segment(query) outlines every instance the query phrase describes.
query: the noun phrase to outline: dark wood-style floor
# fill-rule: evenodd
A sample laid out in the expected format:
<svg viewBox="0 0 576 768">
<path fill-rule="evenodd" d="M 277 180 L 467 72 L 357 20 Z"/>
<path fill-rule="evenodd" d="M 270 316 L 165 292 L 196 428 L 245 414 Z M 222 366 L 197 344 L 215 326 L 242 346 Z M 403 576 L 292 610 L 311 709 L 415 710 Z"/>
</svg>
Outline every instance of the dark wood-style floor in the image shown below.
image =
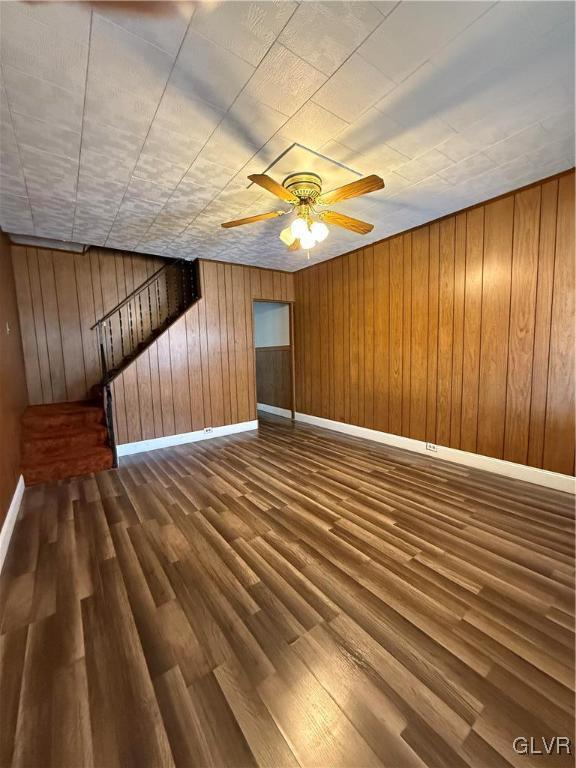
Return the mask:
<svg viewBox="0 0 576 768">
<path fill-rule="evenodd" d="M 116 471 L 28 490 L 1 580 L 1 696 L 0 765 L 47 767 L 282 766 L 491 767 L 572 764 L 572 758 L 516 756 L 511 745 L 517 736 L 573 735 L 573 500 L 565 495 L 279 419 L 267 419 L 259 431 L 131 457 Z"/>
</svg>

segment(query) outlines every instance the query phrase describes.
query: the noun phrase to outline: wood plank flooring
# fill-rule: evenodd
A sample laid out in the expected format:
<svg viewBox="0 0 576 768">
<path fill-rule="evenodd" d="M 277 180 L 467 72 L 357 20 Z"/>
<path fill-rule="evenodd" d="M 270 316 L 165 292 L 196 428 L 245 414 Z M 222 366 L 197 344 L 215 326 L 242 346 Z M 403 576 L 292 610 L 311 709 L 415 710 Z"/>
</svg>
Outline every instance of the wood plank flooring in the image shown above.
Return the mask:
<svg viewBox="0 0 576 768">
<path fill-rule="evenodd" d="M 515 737 L 573 736 L 574 517 L 573 497 L 269 416 L 258 431 L 124 458 L 120 469 L 28 490 L 0 582 L 0 765 L 45 767 L 270 766 L 429 768 L 572 766 L 573 757 L 516 755 L 511 747 Z"/>
</svg>

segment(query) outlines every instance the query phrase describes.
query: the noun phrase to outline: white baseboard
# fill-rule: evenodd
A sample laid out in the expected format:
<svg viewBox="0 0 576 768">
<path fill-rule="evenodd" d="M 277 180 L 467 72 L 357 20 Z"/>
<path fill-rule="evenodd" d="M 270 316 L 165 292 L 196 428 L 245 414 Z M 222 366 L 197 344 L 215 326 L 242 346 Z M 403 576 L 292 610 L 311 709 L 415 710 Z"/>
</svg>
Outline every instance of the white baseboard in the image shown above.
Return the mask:
<svg viewBox="0 0 576 768">
<path fill-rule="evenodd" d="M 257 410 L 262 410 L 260 411 L 267 412 L 279 416 L 291 419 L 292 417 L 292 411 L 288 409 L 278 407 L 266 404 L 257 403 Z"/>
<path fill-rule="evenodd" d="M 2 570 L 8 549 L 13 532 L 20 508 L 25 488 L 24 478 L 20 474 L 14 493 L 13 497 L 8 509 L 4 522 L 0 531 L 0 573 Z"/>
<path fill-rule="evenodd" d="M 198 441 L 220 437 L 244 431 L 255 430 L 258 428 L 258 420 L 244 422 L 221 426 L 211 428 L 210 433 L 203 430 L 179 434 L 158 438 L 117 445 L 117 453 L 118 457 L 169 447 L 175 446 Z"/>
<path fill-rule="evenodd" d="M 435 458 L 502 475 L 569 493 L 576 494 L 576 478 L 566 475 L 490 457 L 438 445 L 436 453 L 426 449 L 426 442 L 393 434 L 296 412 L 295 420 L 340 432 L 353 436 L 371 440 L 425 455 L 429 458 Z"/>
</svg>

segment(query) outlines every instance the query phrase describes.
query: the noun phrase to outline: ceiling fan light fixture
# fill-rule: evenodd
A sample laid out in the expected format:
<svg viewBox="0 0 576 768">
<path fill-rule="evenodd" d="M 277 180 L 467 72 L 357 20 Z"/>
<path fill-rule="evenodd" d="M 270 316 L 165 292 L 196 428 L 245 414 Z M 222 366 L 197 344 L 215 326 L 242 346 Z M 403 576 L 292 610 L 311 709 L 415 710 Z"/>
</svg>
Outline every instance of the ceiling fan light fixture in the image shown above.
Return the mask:
<svg viewBox="0 0 576 768">
<path fill-rule="evenodd" d="M 289 247 L 294 243 L 297 238 L 294 235 L 290 226 L 288 226 L 281 231 L 279 237 L 284 244 Z"/>
<path fill-rule="evenodd" d="M 382 189 L 384 185 L 382 178 L 374 174 L 357 180 L 327 192 L 322 193 L 322 180 L 315 172 L 289 174 L 281 185 L 265 174 L 252 174 L 248 176 L 250 181 L 292 206 L 292 210 L 278 210 L 221 223 L 222 228 L 230 228 L 266 220 L 294 212 L 296 217 L 289 226 L 282 230 L 279 236 L 291 252 L 302 248 L 308 250 L 326 239 L 329 234 L 326 222 L 358 234 L 366 235 L 373 230 L 374 226 L 367 222 L 330 210 L 317 210 L 316 205 L 324 206 L 360 196 Z"/>
<path fill-rule="evenodd" d="M 325 240 L 329 233 L 328 227 L 322 222 L 318 221 L 314 221 L 311 226 L 311 232 L 317 242 L 321 242 Z"/>
<path fill-rule="evenodd" d="M 304 235 L 309 232 L 308 225 L 307 221 L 303 218 L 299 216 L 292 223 L 290 227 L 292 234 L 295 239 L 299 239 Z"/>
<path fill-rule="evenodd" d="M 316 244 L 316 240 L 313 234 L 307 229 L 300 237 L 300 243 L 302 248 L 306 250 L 313 248 Z"/>
</svg>

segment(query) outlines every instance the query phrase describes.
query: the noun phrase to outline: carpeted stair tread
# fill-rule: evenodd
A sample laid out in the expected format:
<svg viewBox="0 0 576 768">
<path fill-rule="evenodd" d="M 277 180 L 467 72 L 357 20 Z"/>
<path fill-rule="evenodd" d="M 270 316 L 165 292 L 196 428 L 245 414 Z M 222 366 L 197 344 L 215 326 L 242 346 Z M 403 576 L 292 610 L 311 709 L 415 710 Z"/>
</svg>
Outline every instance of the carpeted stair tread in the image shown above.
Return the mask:
<svg viewBox="0 0 576 768">
<path fill-rule="evenodd" d="M 63 430 L 70 431 L 80 428 L 85 425 L 100 424 L 104 423 L 104 413 L 102 408 L 90 404 L 83 407 L 78 404 L 56 404 L 49 406 L 30 406 L 26 409 L 22 421 L 23 427 L 31 433 L 46 432 L 53 430 Z M 74 405 L 74 408 L 66 408 L 62 405 Z"/>
<path fill-rule="evenodd" d="M 32 466 L 24 464 L 22 471 L 27 485 L 80 476 L 113 468 L 113 455 L 111 449 L 106 446 L 97 446 L 82 453 L 76 452 L 65 457 L 47 458 L 43 461 L 37 459 Z"/>
<path fill-rule="evenodd" d="M 59 415 L 91 412 L 98 414 L 102 412 L 102 407 L 93 401 L 78 401 L 74 402 L 67 402 L 36 405 L 31 405 L 26 408 L 24 416 L 25 421 L 29 418 L 38 416 L 41 417 L 48 415 L 59 414 Z"/>
<path fill-rule="evenodd" d="M 47 441 L 53 439 L 68 439 L 73 440 L 76 436 L 86 435 L 91 442 L 95 439 L 101 436 L 106 439 L 107 434 L 106 427 L 104 423 L 73 421 L 67 424 L 63 424 L 57 427 L 44 424 L 40 421 L 23 425 L 27 441 Z"/>
<path fill-rule="evenodd" d="M 107 446 L 107 435 L 106 428 L 101 425 L 95 425 L 59 436 L 55 431 L 51 434 L 43 433 L 36 435 L 28 434 L 22 445 L 22 462 L 31 466 L 35 459 L 45 456 L 63 457 L 96 446 Z"/>
</svg>

